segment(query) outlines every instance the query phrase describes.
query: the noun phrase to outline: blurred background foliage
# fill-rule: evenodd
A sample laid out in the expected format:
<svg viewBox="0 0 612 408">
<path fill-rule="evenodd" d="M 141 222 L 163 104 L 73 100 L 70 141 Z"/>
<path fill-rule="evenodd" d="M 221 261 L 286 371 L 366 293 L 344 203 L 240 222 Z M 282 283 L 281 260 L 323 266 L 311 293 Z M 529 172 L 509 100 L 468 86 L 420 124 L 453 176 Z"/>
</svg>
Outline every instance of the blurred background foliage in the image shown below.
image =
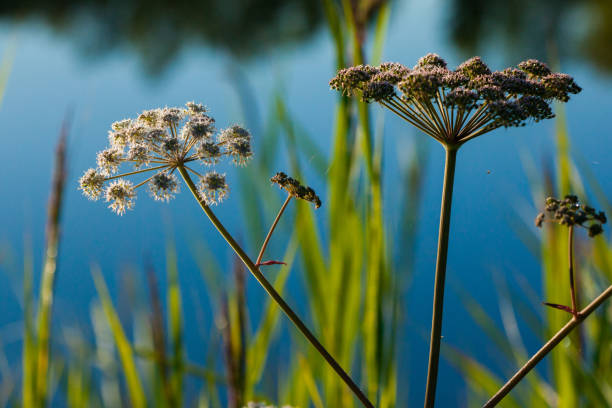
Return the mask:
<svg viewBox="0 0 612 408">
<path fill-rule="evenodd" d="M 564 59 L 568 57 L 587 60 L 602 71 L 612 70 L 612 51 L 608 45 L 612 39 L 612 3 L 604 0 L 543 0 L 535 2 L 527 0 L 499 1 L 475 0 L 450 0 L 451 9 L 448 20 L 451 38 L 462 49 L 469 54 L 478 53 L 482 46 L 494 44 L 501 46 L 515 59 L 520 60 L 525 54 L 547 60 L 552 57 Z"/>
<path fill-rule="evenodd" d="M 257 293 L 247 292 L 246 275 L 238 263 L 226 269 L 214 246 L 203 239 L 191 241 L 189 250 L 198 265 L 207 296 L 214 323 L 204 324 L 205 310 L 196 310 L 197 322 L 186 320 L 188 300 L 194 289 L 181 280 L 174 240 L 170 237 L 165 252 L 166 274 L 147 264 L 144 271 L 119 271 L 119 285 L 107 287 L 108 272 L 92 268 L 98 298 L 90 305 L 88 327 L 62 325 L 46 327 L 37 316 L 51 311 L 51 304 L 39 303 L 37 261 L 25 247 L 21 279 L 23 320 L 17 325 L 24 355 L 16 368 L 0 344 L 0 406 L 156 406 L 238 406 L 255 399 L 307 407 L 357 406 L 350 393 L 306 343 L 287 325 L 276 305 Z M 285 164 L 295 177 L 325 180 L 325 218 L 300 202 L 288 212 L 275 252 L 287 265 L 267 272 L 278 291 L 288 293 L 324 344 L 355 377 L 378 407 L 406 406 L 407 401 L 419 400 L 421 390 L 406 390 L 407 377 L 424 377 L 423 373 L 398 369 L 409 350 L 402 338 L 420 336 L 410 327 L 409 290 L 417 245 L 428 149 L 418 138 L 406 149 L 409 153 L 396 174 L 393 195 L 401 209 L 399 222 L 384 215 L 384 162 L 382 131 L 370 109 L 356 101 L 338 97 L 329 134 L 330 152 L 321 152 L 313 135 L 276 90 L 269 99 L 269 117 L 255 119 L 261 123 L 260 153 L 240 179 L 242 238 L 252 250 L 257 247 L 282 200 L 274 194 L 254 195 L 269 188 L 268 177 L 277 170 L 279 156 L 288 158 Z M 13 24 L 41 21 L 72 41 L 88 59 L 119 48 L 138 54 L 144 71 L 155 78 L 191 47 L 204 46 L 218 49 L 239 62 L 280 47 L 291 48 L 324 30 L 333 43 L 336 68 L 359 63 L 377 63 L 382 56 L 394 5 L 381 0 L 236 0 L 188 2 L 56 1 L 2 2 L 0 18 Z M 564 257 L 565 234 L 552 228 L 534 235 L 530 218 L 517 213 L 511 220 L 518 236 L 542 266 L 542 294 L 522 277 L 504 270 L 496 276 L 498 310 L 481 305 L 459 287 L 464 307 L 495 350 L 494 364 L 484 364 L 447 342 L 444 356 L 461 372 L 470 391 L 457 405 L 480 406 L 534 350 L 525 344 L 541 344 L 566 322 L 567 316 L 556 310 L 543 310 L 541 300 L 562 303 L 566 288 Z M 518 1 L 448 0 L 438 2 L 446 10 L 444 34 L 465 55 L 477 54 L 491 45 L 504 49 L 505 57 L 517 61 L 529 55 L 552 61 L 581 58 L 604 72 L 612 69 L 612 4 L 606 0 Z M 612 307 L 588 319 L 581 334 L 564 343 L 506 399 L 503 406 L 611 406 Z M 589 163 L 572 150 L 565 113 L 558 110 L 555 144 L 545 166 L 535 164 L 539 157 L 524 157 L 524 170 L 533 192 L 530 207 L 540 208 L 545 196 L 575 192 L 612 215 L 607 193 L 592 174 Z M 608 234 L 593 241 L 579 241 L 580 284 L 585 300 L 612 281 L 612 253 Z M 205 355 L 204 361 L 191 361 L 187 343 L 195 335 Z M 0 69 L 0 95 L 12 60 L 8 51 Z M 290 292 L 286 285 L 291 275 L 299 274 L 302 290 Z M 246 91 L 239 102 L 245 113 L 253 110 Z M 13 325 L 1 332 L 0 342 L 17 329 Z M 42 279 L 56 270 L 46 267 Z"/>
<path fill-rule="evenodd" d="M 248 58 L 278 47 L 290 47 L 301 41 L 307 40 L 326 25 L 324 4 L 320 1 L 300 0 L 225 0 L 173 1 L 65 0 L 59 1 L 30 0 L 5 2 L 0 5 L 0 18 L 10 22 L 41 21 L 72 40 L 89 59 L 118 48 L 134 50 L 140 55 L 144 69 L 151 74 L 158 74 L 187 47 L 202 45 L 217 48 L 239 59 Z M 448 27 L 443 27 L 450 39 L 468 55 L 478 54 L 484 45 L 501 44 L 512 58 L 519 60 L 525 55 L 545 59 L 553 52 L 560 57 L 584 58 L 601 70 L 612 71 L 612 51 L 608 45 L 612 40 L 612 4 L 605 0 L 514 0 L 510 2 L 499 0 L 440 0 L 438 5 L 446 10 Z M 364 39 L 366 23 L 385 0 L 349 0 L 360 37 Z M 337 5 L 342 0 L 334 0 Z"/>
</svg>

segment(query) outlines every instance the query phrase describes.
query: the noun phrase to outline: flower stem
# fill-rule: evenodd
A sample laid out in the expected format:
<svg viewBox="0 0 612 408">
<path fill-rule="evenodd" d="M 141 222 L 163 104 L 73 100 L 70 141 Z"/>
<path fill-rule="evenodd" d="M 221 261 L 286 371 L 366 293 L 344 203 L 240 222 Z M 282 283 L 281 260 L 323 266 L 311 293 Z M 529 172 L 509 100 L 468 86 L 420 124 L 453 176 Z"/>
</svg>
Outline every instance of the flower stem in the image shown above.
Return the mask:
<svg viewBox="0 0 612 408">
<path fill-rule="evenodd" d="M 612 296 L 612 285 L 611 285 L 585 308 L 578 313 L 549 340 L 536 354 L 532 356 L 500 390 L 483 405 L 483 408 L 490 408 L 496 406 L 523 378 L 530 371 L 557 345 L 576 327 L 580 324 L 609 297 Z"/>
<path fill-rule="evenodd" d="M 373 408 L 373 405 L 359 387 L 344 370 L 340 365 L 329 353 L 269 282 L 240 246 L 217 218 L 209 207 L 202 199 L 199 195 L 196 187 L 184 166 L 178 166 L 177 168 L 183 179 L 205 213 L 219 232 L 253 275 L 298 329 L 322 356 L 363 404 L 366 407 Z"/>
<path fill-rule="evenodd" d="M 573 265 L 573 225 L 570 225 L 568 229 L 569 230 L 568 235 L 569 235 L 568 240 L 569 265 L 569 270 L 570 290 L 572 306 L 572 313 L 575 317 L 578 312 L 578 307 L 576 297 L 575 283 Z"/>
<path fill-rule="evenodd" d="M 291 195 L 288 195 L 285 201 L 281 207 L 263 243 L 257 258 L 254 265 L 258 266 L 262 260 L 265 250 L 274 231 L 281 217 L 290 201 L 292 197 Z"/>
<path fill-rule="evenodd" d="M 149 167 L 144 169 L 134 171 L 107 177 L 103 181 L 107 181 L 115 179 L 132 175 L 146 172 L 161 169 L 169 166 L 169 164 L 166 164 L 162 165 L 153 167 Z"/>
<path fill-rule="evenodd" d="M 446 152 L 446 157 L 441 209 L 436 269 L 433 304 L 432 325 L 430 343 L 430 349 L 425 400 L 425 407 L 430 408 L 434 407 L 440 349 L 443 311 L 443 305 L 444 289 L 448 247 L 450 226 L 453 185 L 456 161 L 457 147 L 448 145 L 445 146 Z"/>
</svg>

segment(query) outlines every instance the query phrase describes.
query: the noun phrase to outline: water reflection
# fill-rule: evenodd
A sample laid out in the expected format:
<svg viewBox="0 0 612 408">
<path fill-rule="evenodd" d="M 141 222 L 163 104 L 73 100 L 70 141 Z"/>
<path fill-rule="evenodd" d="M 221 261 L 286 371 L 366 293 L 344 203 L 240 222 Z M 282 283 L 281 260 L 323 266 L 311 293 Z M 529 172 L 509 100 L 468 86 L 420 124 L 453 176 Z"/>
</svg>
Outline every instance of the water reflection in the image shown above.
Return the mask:
<svg viewBox="0 0 612 408">
<path fill-rule="evenodd" d="M 193 1 L 179 0 L 171 3 L 145 0 L 125 1 L 64 0 L 60 2 L 50 2 L 46 0 L 33 0 L 26 2 L 0 2 L 0 18 L 14 22 L 39 20 L 76 42 L 87 57 L 95 57 L 117 48 L 132 49 L 140 56 L 144 69 L 150 74 L 159 74 L 186 46 L 204 44 L 220 48 L 241 59 L 281 45 L 308 39 L 324 22 L 321 0 L 211 0 Z M 467 54 L 477 54 L 486 45 L 503 44 L 509 59 L 518 60 L 527 55 L 548 60 L 553 56 L 584 58 L 601 70 L 612 71 L 612 48 L 608 46 L 612 41 L 612 2 L 607 0 L 514 0 L 510 6 L 506 0 L 451 0 L 447 17 L 449 34 L 455 44 Z M 350 0 L 360 38 L 364 35 L 367 21 L 384 0 Z"/>
<path fill-rule="evenodd" d="M 40 19 L 55 30 L 75 41 L 88 56 L 94 56 L 118 48 L 133 48 L 140 54 L 145 71 L 153 74 L 161 72 L 185 46 L 203 44 L 223 48 L 234 56 L 245 57 L 274 46 L 305 38 L 315 31 L 322 20 L 322 13 L 319 1 L 307 0 L 207 0 L 195 1 L 177 0 L 170 2 L 143 0 L 128 1 L 64 0 L 60 2 L 44 0 L 34 0 L 26 2 L 0 2 L 0 18 L 16 22 Z"/>
<path fill-rule="evenodd" d="M 561 57 L 584 58 L 601 70 L 612 71 L 612 48 L 608 46 L 612 41 L 612 2 L 608 0 L 538 0 L 517 0 L 510 2 L 503 0 L 451 0 L 452 7 L 448 18 L 451 37 L 454 43 L 468 54 L 478 53 L 479 49 L 485 45 L 502 44 L 511 58 L 519 60 L 526 55 L 549 60 L 552 53 Z"/>
</svg>

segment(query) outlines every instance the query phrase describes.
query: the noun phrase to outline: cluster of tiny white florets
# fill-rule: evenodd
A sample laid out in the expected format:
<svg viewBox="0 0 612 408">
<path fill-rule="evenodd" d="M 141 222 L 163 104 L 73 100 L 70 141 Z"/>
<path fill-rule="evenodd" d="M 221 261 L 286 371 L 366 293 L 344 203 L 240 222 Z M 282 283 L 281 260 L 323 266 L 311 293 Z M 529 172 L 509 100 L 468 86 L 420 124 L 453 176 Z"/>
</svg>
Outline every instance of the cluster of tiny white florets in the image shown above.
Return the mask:
<svg viewBox="0 0 612 408">
<path fill-rule="evenodd" d="M 252 156 L 251 135 L 248 130 L 236 125 L 230 127 L 217 133 L 214 119 L 207 114 L 207 108 L 203 105 L 188 101 L 185 108 L 168 107 L 143 111 L 136 119 L 125 119 L 112 124 L 108 137 L 110 146 L 97 154 L 96 167 L 88 169 L 80 179 L 80 188 L 89 199 L 96 200 L 103 196 L 111 209 L 120 215 L 133 208 L 138 187 L 148 184 L 151 195 L 155 200 L 168 202 L 179 190 L 178 178 L 174 173 L 178 166 L 192 173 L 199 179 L 199 195 L 209 205 L 219 203 L 227 196 L 229 189 L 224 175 L 213 170 L 203 175 L 188 166 L 192 162 L 199 162 L 207 167 L 218 163 L 225 157 L 231 158 L 231 163 L 244 166 Z M 145 173 L 150 171 L 155 174 L 134 185 L 123 177 Z M 122 174 L 117 174 L 122 165 L 130 165 L 134 169 Z M 111 182 L 105 187 L 107 180 Z"/>
<path fill-rule="evenodd" d="M 128 210 L 133 208 L 135 197 L 135 190 L 131 182 L 123 179 L 119 179 L 112 181 L 105 191 L 105 201 L 110 202 L 109 207 L 119 215 L 123 215 Z"/>
<path fill-rule="evenodd" d="M 201 193 L 203 199 L 208 203 L 221 203 L 228 193 L 229 189 L 226 181 L 225 174 L 220 174 L 214 171 L 211 171 L 204 175 L 200 180 L 199 190 Z"/>
</svg>

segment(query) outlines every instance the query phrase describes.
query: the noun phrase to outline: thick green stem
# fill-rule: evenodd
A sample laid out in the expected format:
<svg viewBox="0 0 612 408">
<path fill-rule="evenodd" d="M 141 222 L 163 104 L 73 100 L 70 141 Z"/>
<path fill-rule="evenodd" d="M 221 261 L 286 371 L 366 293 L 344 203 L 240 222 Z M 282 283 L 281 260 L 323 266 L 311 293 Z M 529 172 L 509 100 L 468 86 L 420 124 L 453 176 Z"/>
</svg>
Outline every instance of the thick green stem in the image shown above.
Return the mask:
<svg viewBox="0 0 612 408">
<path fill-rule="evenodd" d="M 196 187 L 184 166 L 177 166 L 178 170 L 190 190 L 205 213 L 216 228 L 241 260 L 266 291 L 279 306 L 297 328 L 315 348 L 341 378 L 363 404 L 366 407 L 373 408 L 373 405 L 357 385 L 338 363 L 329 353 L 269 282 L 249 257 L 217 218 L 207 204 L 203 201 L 198 192 Z"/>
<path fill-rule="evenodd" d="M 535 366 L 567 336 L 568 336 L 573 329 L 579 325 L 595 310 L 608 298 L 612 295 L 612 284 L 584 309 L 578 313 L 564 326 L 532 357 L 519 369 L 516 373 L 487 403 L 483 405 L 483 408 L 490 408 L 496 406 Z"/>
<path fill-rule="evenodd" d="M 432 322 L 426 393 L 425 400 L 425 407 L 430 408 L 434 407 L 440 349 L 443 311 L 443 303 L 447 256 L 450 226 L 453 185 L 457 150 L 457 146 L 445 146 L 446 152 L 445 168 L 440 220 L 437 257 L 434 292 Z"/>
</svg>

